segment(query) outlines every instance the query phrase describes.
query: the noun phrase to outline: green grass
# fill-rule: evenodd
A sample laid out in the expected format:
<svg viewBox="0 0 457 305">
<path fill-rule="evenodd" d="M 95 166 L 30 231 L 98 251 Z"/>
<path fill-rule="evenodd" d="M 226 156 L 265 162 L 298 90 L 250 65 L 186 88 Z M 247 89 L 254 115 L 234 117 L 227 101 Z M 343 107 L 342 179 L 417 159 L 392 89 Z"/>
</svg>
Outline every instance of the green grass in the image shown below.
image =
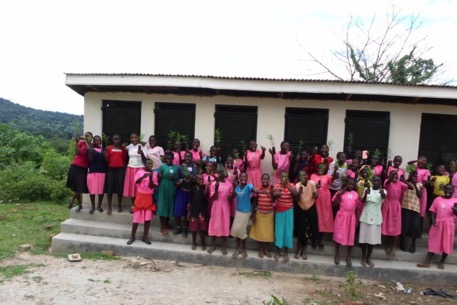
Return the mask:
<svg viewBox="0 0 457 305">
<path fill-rule="evenodd" d="M 20 244 L 31 244 L 32 248 L 31 253 L 38 254 L 48 253 L 48 250 L 51 245 L 50 234 L 56 234 L 60 232 L 60 224 L 69 217 L 69 212 L 67 207 L 53 202 L 36 202 L 32 203 L 22 204 L 4 203 L 0 204 L 0 260 L 14 256 Z"/>
<path fill-rule="evenodd" d="M 237 272 L 233 275 L 235 275 L 250 277 L 270 277 L 272 276 L 272 272 L 268 271 L 260 270 L 253 270 L 255 271 L 245 272 Z"/>
</svg>

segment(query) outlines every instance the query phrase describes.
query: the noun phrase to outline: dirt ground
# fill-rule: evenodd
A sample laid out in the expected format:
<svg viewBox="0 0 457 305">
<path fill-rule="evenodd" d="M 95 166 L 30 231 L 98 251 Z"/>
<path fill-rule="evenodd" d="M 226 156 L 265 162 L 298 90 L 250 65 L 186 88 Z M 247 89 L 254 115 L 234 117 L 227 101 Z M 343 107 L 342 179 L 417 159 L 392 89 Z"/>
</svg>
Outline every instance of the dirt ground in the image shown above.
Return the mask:
<svg viewBox="0 0 457 305">
<path fill-rule="evenodd" d="M 37 304 L 41 305 L 62 304 L 231 304 L 265 304 L 272 300 L 272 295 L 284 299 L 290 304 L 346 304 L 350 299 L 351 292 L 345 278 L 338 278 L 308 275 L 302 275 L 234 268 L 206 266 L 170 261 L 156 261 L 139 258 L 122 257 L 118 260 L 94 260 L 84 259 L 79 262 L 70 262 L 66 259 L 47 255 L 39 256 L 26 253 L 19 253 L 12 259 L 0 261 L 0 267 L 24 265 L 28 266 L 26 273 L 10 278 L 0 277 L 0 304 Z M 457 300 L 446 299 L 435 296 L 425 296 L 419 293 L 428 287 L 418 285 L 411 286 L 404 283 L 405 288 L 412 288 L 412 294 L 394 291 L 392 283 L 385 283 L 357 280 L 354 286 L 356 295 L 366 304 L 457 304 Z M 457 295 L 457 285 L 446 287 L 442 287 L 446 292 Z"/>
</svg>

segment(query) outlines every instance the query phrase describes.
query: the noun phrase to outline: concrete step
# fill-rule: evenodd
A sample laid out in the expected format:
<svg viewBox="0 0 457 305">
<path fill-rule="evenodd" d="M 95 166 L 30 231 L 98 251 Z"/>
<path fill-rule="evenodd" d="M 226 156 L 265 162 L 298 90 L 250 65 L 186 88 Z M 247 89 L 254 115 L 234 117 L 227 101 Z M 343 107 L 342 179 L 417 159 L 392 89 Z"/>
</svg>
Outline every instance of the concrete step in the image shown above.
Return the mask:
<svg viewBox="0 0 457 305">
<path fill-rule="evenodd" d="M 139 256 L 154 259 L 188 262 L 211 266 L 212 265 L 250 268 L 258 270 L 265 270 L 298 273 L 313 276 L 323 275 L 332 276 L 344 276 L 349 270 L 353 270 L 361 278 L 384 281 L 395 280 L 403 283 L 420 282 L 432 282 L 436 285 L 445 284 L 454 281 L 457 270 L 457 265 L 446 264 L 446 270 L 439 270 L 433 265 L 428 269 L 418 268 L 415 262 L 374 260 L 375 268 L 368 268 L 360 266 L 357 260 L 353 258 L 353 267 L 347 268 L 344 264 L 344 256 L 342 256 L 342 265 L 336 266 L 331 257 L 312 254 L 308 255 L 308 260 L 298 260 L 290 256 L 290 260 L 287 264 L 273 259 L 263 258 L 258 258 L 255 251 L 248 250 L 248 257 L 244 259 L 234 259 L 229 255 L 222 255 L 219 248 L 211 254 L 200 250 L 191 251 L 188 244 L 160 242 L 153 241 L 152 245 L 147 245 L 140 241 L 136 241 L 130 246 L 126 245 L 126 239 L 107 237 L 65 233 L 61 233 L 52 240 L 52 252 L 64 252 L 68 253 L 83 252 L 99 252 L 105 250 L 114 251 L 117 255 L 128 256 Z"/>
<path fill-rule="evenodd" d="M 92 221 L 77 219 L 69 219 L 61 224 L 61 232 L 64 233 L 116 238 L 127 240 L 130 238 L 131 230 L 131 224 L 119 224 L 106 222 Z M 398 249 L 395 258 L 387 257 L 381 245 L 374 247 L 372 256 L 374 259 L 385 260 L 392 260 L 410 262 L 419 262 L 423 260 L 427 252 L 427 247 L 417 247 L 416 252 L 412 254 L 407 252 L 403 252 Z M 173 235 L 172 232 L 166 237 L 161 234 L 159 227 L 152 225 L 149 231 L 149 240 L 156 242 L 161 242 L 187 245 L 189 249 L 192 241 L 190 233 L 187 238 L 181 235 Z M 312 255 L 327 256 L 331 257 L 335 254 L 332 240 L 324 240 L 324 250 L 314 249 L 309 245 L 307 247 L 307 253 Z M 247 249 L 255 251 L 257 248 L 257 242 L 249 238 L 247 239 Z M 447 259 L 447 264 L 457 264 L 457 253 L 449 255 Z M 355 258 L 361 258 L 361 252 L 360 247 L 355 246 L 351 255 Z M 227 238 L 227 247 L 233 249 L 236 247 L 234 238 Z M 137 238 L 140 239 L 144 230 L 142 225 L 139 225 L 137 232 Z M 291 250 L 291 253 L 295 253 L 295 249 L 296 242 L 294 238 L 294 249 Z M 274 246 L 272 243 L 269 250 L 274 251 Z M 207 236 L 207 246 L 210 242 L 210 238 Z M 342 248 L 342 254 L 345 254 L 345 248 Z M 197 236 L 197 241 L 200 239 Z"/>
</svg>

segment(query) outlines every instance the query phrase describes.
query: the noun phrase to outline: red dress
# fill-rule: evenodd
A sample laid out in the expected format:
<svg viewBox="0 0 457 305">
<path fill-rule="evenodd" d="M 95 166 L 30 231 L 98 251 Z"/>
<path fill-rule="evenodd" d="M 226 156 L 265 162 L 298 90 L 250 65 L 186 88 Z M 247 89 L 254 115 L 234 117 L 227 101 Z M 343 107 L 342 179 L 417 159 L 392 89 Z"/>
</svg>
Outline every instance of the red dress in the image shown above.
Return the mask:
<svg viewBox="0 0 457 305">
<path fill-rule="evenodd" d="M 318 220 L 319 232 L 333 232 L 334 230 L 333 223 L 334 225 L 333 213 L 331 199 L 331 195 L 329 187 L 332 178 L 330 175 L 326 175 L 320 176 L 314 173 L 311 177 L 311 181 L 315 182 L 316 186 L 320 182 L 321 187 L 316 189 L 319 195 L 315 202 L 318 216 Z"/>
<path fill-rule="evenodd" d="M 382 213 L 383 222 L 381 226 L 381 234 L 388 236 L 397 236 L 401 234 L 401 199 L 404 192 L 408 189 L 408 185 L 400 181 L 392 182 L 389 184 L 387 184 L 388 179 L 383 185 L 387 192 L 386 198 L 383 204 L 381 209 Z"/>
</svg>

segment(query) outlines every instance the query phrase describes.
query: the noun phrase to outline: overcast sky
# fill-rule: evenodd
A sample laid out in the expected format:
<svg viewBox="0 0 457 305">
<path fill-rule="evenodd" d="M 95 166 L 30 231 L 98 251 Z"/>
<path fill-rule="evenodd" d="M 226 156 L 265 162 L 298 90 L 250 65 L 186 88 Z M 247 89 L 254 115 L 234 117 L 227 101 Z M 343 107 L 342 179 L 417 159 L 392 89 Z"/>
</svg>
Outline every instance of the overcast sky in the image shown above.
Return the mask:
<svg viewBox="0 0 457 305">
<path fill-rule="evenodd" d="M 332 51 L 341 48 L 346 26 L 351 18 L 361 18 L 367 25 L 375 13 L 380 23 L 393 6 L 403 15 L 418 14 L 422 25 L 417 37 L 427 37 L 422 46 L 432 48 L 425 57 L 434 59 L 435 63 L 443 63 L 446 68 L 437 81 L 446 82 L 457 78 L 457 43 L 453 40 L 457 31 L 457 1 L 425 1 L 421 0 L 371 1 L 366 0 L 306 1 L 248 1 L 209 1 L 149 1 L 85 1 L 51 1 L 15 0 L 0 2 L 0 97 L 33 108 L 79 114 L 83 114 L 83 98 L 65 86 L 65 73 L 127 73 L 180 74 L 290 78 L 330 78 L 320 73 L 321 69 L 309 60 L 308 51 L 334 66 Z"/>
</svg>

